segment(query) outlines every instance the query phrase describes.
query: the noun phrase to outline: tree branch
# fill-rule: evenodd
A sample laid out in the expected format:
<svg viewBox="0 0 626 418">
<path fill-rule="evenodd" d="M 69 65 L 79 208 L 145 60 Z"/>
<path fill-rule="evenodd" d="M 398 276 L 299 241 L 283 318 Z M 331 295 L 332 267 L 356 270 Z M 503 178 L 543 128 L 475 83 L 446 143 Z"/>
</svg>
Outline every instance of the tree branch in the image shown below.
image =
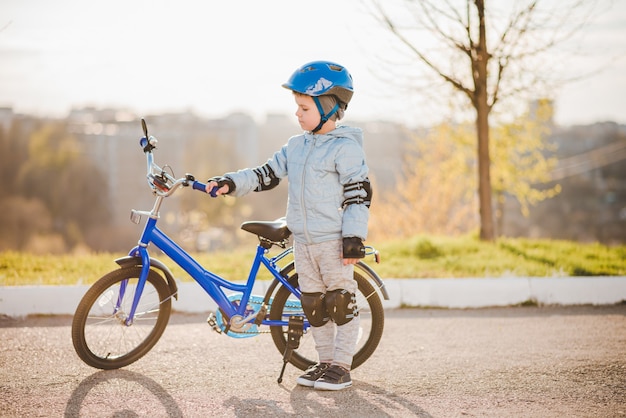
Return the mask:
<svg viewBox="0 0 626 418">
<path fill-rule="evenodd" d="M 464 93 L 472 100 L 474 92 L 463 84 L 462 82 L 445 73 L 436 65 L 424 55 L 421 51 L 416 48 L 410 40 L 405 37 L 392 21 L 388 15 L 376 0 L 374 4 L 384 23 L 389 29 L 394 36 L 395 36 L 418 57 L 420 61 L 421 61 L 435 72 L 442 78 L 460 91 Z"/>
</svg>

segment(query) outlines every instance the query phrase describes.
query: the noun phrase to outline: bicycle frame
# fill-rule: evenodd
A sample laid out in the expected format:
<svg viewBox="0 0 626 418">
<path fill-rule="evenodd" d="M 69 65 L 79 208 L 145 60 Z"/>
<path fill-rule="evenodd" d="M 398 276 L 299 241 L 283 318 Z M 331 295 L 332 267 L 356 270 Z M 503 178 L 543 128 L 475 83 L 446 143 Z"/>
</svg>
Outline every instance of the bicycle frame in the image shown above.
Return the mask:
<svg viewBox="0 0 626 418">
<path fill-rule="evenodd" d="M 229 281 L 206 269 L 162 231 L 156 226 L 158 218 L 158 208 L 162 200 L 160 195 L 154 208 L 150 213 L 133 211 L 134 216 L 145 214 L 149 215 L 138 245 L 129 252 L 130 256 L 141 257 L 142 269 L 133 300 L 132 307 L 126 322 L 131 325 L 145 284 L 150 266 L 150 257 L 147 246 L 152 243 L 191 276 L 215 302 L 229 319 L 236 315 L 241 315 L 243 324 L 256 316 L 257 312 L 243 319 L 260 266 L 263 265 L 273 276 L 277 280 L 299 298 L 301 294 L 299 289 L 293 287 L 280 273 L 276 263 L 292 252 L 291 247 L 271 258 L 266 257 L 267 250 L 258 244 L 256 253 L 247 280 L 244 285 Z M 225 289 L 241 293 L 241 302 L 235 307 L 228 298 Z M 279 325 L 287 325 L 287 321 L 272 321 L 265 318 L 261 324 L 270 326 Z M 305 329 L 309 327 L 307 322 Z"/>
</svg>

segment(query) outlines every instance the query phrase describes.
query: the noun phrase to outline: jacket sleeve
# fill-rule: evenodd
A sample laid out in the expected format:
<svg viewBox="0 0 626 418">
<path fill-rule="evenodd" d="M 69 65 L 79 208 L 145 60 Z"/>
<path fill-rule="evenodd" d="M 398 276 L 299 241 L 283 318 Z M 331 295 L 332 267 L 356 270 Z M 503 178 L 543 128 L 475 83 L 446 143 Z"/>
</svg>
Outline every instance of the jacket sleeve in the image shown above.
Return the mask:
<svg viewBox="0 0 626 418">
<path fill-rule="evenodd" d="M 364 182 L 367 178 L 369 170 L 366 163 L 364 151 L 360 145 L 351 141 L 342 146 L 337 156 L 336 165 L 340 183 L 344 188 L 348 185 L 360 182 Z M 363 203 L 357 204 L 350 204 L 343 207 L 342 234 L 343 238 L 350 237 L 358 237 L 363 240 L 367 239 L 369 215 L 369 206 Z M 356 190 L 344 191 L 344 199 L 348 199 L 357 196 L 366 197 L 366 190 Z"/>
<path fill-rule="evenodd" d="M 234 192 L 229 195 L 237 197 L 243 196 L 260 187 L 259 178 L 255 172 L 255 168 L 246 168 L 233 172 L 226 173 L 224 176 L 229 178 L 234 182 L 236 187 Z M 275 176 L 280 179 L 287 176 L 287 159 L 286 157 L 287 145 L 285 145 L 269 159 L 265 164 L 269 166 L 273 171 Z"/>
</svg>

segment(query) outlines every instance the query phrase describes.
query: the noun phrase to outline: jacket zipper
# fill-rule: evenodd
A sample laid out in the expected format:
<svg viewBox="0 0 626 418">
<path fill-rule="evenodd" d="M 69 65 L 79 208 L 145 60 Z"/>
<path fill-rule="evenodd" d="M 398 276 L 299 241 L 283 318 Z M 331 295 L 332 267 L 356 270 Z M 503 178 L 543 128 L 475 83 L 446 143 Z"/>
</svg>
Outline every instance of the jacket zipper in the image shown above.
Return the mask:
<svg viewBox="0 0 626 418">
<path fill-rule="evenodd" d="M 308 229 L 307 224 L 307 213 L 304 199 L 305 191 L 305 181 L 307 165 L 310 156 L 312 152 L 315 147 L 317 138 L 314 135 L 311 147 L 308 151 L 304 164 L 303 169 L 303 173 L 301 183 L 301 191 L 300 202 L 303 214 L 303 227 L 305 236 L 308 244 L 312 243 Z"/>
</svg>

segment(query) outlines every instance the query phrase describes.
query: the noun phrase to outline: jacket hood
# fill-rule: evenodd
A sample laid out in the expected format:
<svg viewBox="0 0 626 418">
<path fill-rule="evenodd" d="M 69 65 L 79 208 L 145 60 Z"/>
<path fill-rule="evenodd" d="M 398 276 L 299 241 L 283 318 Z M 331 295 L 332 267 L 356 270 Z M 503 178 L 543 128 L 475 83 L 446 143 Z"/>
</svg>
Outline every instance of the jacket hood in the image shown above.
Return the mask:
<svg viewBox="0 0 626 418">
<path fill-rule="evenodd" d="M 362 129 L 355 127 L 344 126 L 340 126 L 335 129 L 325 134 L 312 134 L 308 132 L 305 135 L 306 139 L 311 139 L 316 136 L 319 141 L 324 141 L 333 140 L 340 137 L 343 138 L 347 138 L 355 141 L 361 146 L 363 146 L 363 133 Z"/>
</svg>

